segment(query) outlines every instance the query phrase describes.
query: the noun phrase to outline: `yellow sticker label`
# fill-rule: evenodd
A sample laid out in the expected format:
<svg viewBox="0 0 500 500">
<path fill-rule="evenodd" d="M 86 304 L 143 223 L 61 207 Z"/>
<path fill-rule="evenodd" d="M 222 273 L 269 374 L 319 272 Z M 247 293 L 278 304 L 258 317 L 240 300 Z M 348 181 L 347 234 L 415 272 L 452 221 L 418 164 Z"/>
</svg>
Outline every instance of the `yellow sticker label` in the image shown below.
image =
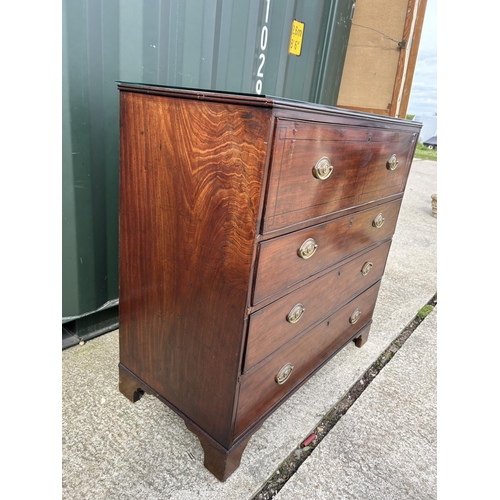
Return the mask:
<svg viewBox="0 0 500 500">
<path fill-rule="evenodd" d="M 290 41 L 289 50 L 289 54 L 293 54 L 299 56 L 300 56 L 304 31 L 305 24 L 298 21 L 294 20 L 292 24 L 291 34 Z"/>
</svg>

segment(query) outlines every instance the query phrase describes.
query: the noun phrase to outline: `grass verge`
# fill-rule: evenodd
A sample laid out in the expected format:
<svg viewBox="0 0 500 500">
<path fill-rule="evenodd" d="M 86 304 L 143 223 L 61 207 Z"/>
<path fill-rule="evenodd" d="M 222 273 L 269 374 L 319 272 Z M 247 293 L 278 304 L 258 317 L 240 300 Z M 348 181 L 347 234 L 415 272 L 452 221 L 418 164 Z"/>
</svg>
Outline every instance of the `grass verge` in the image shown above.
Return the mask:
<svg viewBox="0 0 500 500">
<path fill-rule="evenodd" d="M 419 143 L 418 143 L 416 148 L 414 157 L 420 159 L 426 160 L 437 161 L 437 149 L 429 149 L 421 144 Z"/>
</svg>

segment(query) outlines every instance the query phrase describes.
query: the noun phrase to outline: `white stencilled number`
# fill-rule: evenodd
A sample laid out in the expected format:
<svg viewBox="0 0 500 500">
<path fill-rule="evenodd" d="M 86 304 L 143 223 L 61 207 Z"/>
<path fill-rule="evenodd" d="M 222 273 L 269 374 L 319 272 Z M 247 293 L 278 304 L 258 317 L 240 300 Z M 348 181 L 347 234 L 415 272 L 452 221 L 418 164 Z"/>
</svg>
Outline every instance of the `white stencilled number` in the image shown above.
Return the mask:
<svg viewBox="0 0 500 500">
<path fill-rule="evenodd" d="M 258 79 L 255 86 L 255 90 L 257 94 L 261 94 L 263 84 L 262 80 L 264 76 L 264 67 L 266 58 L 264 52 L 267 46 L 268 38 L 268 25 L 269 16 L 270 0 L 266 0 L 266 9 L 265 22 L 263 26 L 261 31 L 260 44 L 261 53 L 259 55 L 259 60 L 260 62 L 257 73 L 257 77 Z"/>
<path fill-rule="evenodd" d="M 262 29 L 261 36 L 261 50 L 265 50 L 267 45 L 268 33 L 268 29 L 266 25 L 264 25 Z"/>
<path fill-rule="evenodd" d="M 262 70 L 265 63 L 265 56 L 264 54 L 260 54 L 259 58 L 261 61 L 261 62 L 258 69 L 257 76 L 261 78 L 264 76 Z"/>
</svg>

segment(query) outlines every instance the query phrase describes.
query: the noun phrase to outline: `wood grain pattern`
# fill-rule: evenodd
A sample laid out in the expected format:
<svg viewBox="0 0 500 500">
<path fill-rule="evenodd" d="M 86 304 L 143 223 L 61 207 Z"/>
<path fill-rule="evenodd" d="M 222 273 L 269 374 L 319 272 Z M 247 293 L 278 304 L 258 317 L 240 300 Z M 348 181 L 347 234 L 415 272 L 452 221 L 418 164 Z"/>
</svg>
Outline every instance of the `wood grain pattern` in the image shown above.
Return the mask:
<svg viewBox="0 0 500 500">
<path fill-rule="evenodd" d="M 406 42 L 405 47 L 400 49 L 389 112 L 391 116 L 404 118 L 406 114 L 413 75 L 417 57 L 426 4 L 426 0 L 408 0 L 408 4 L 406 10 L 406 16 L 401 40 Z M 408 90 L 408 96 L 405 95 L 403 88 Z"/>
<path fill-rule="evenodd" d="M 120 365 L 120 391 L 134 403 L 145 392 L 152 394 L 179 415 L 200 440 L 204 450 L 206 468 L 223 482 L 238 466 L 247 442 L 267 416 L 351 339 L 361 346 L 368 337 L 372 314 L 401 202 L 419 124 L 316 105 L 269 97 L 120 83 Z M 313 178 L 310 157 L 330 155 L 335 167 L 333 182 L 326 184 Z M 319 246 L 311 260 L 300 259 L 296 251 L 307 238 L 314 238 Z M 285 321 L 286 315 L 298 301 L 306 305 L 306 315 L 295 326 Z M 279 386 L 275 381 L 276 374 L 287 361 L 295 365 L 290 380 Z M 398 170 L 389 173 L 385 164 L 392 153 L 400 154 Z M 349 318 L 357 307 L 363 311 L 359 321 L 351 325 Z M 379 212 L 386 220 L 378 230 L 371 224 Z M 367 260 L 375 265 L 366 277 L 359 272 Z"/>
<path fill-rule="evenodd" d="M 270 111 L 226 104 L 167 99 L 156 96 L 121 92 L 120 254 L 120 361 L 130 370 L 226 447 L 231 443 L 230 432 L 245 322 L 245 314 L 266 153 L 266 144 L 270 122 Z"/>
<path fill-rule="evenodd" d="M 289 286 L 330 266 L 350 255 L 378 241 L 384 240 L 394 233 L 402 200 L 398 200 L 315 226 L 267 241 L 261 243 L 259 251 L 258 264 L 253 300 L 253 305 L 258 303 L 271 295 L 284 293 Z M 316 242 L 318 247 L 314 255 L 306 260 L 299 257 L 297 251 L 304 241 L 312 237 Z M 381 228 L 375 228 L 372 223 L 374 219 L 381 212 L 386 220 Z"/>
<path fill-rule="evenodd" d="M 252 435 L 251 433 L 237 442 L 228 450 L 223 447 L 209 436 L 202 432 L 190 422 L 186 421 L 187 428 L 197 436 L 204 451 L 204 465 L 219 481 L 224 481 L 239 467 L 242 455 Z M 254 430 L 255 431 L 261 426 L 257 426 Z"/>
<path fill-rule="evenodd" d="M 286 120 L 278 120 L 275 138 L 274 153 L 263 227 L 263 233 L 294 225 L 306 220 L 334 213 L 347 208 L 403 192 L 417 138 L 416 133 L 387 130 L 381 130 L 371 127 L 354 127 L 304 123 Z M 325 180 L 314 178 L 313 169 L 317 161 L 324 156 L 328 157 L 333 167 L 333 173 Z M 398 167 L 393 171 L 387 170 L 387 163 L 392 154 L 396 154 L 399 161 Z"/>
<path fill-rule="evenodd" d="M 371 319 L 375 305 L 380 285 L 380 281 L 332 315 L 306 334 L 295 339 L 270 356 L 255 369 L 250 371 L 242 376 L 235 433 L 236 437 L 240 434 L 279 400 L 289 392 L 324 361 L 339 349 Z M 285 363 L 290 363 L 294 366 L 291 377 L 282 385 L 276 384 L 275 377 Z M 353 312 L 359 308 L 362 314 L 357 323 L 351 324 L 349 319 Z"/>
<path fill-rule="evenodd" d="M 418 53 L 427 3 L 427 0 L 420 0 L 416 8 L 416 20 L 413 32 L 413 38 L 410 49 L 410 55 L 408 59 L 407 68 L 403 88 L 401 93 L 401 100 L 399 109 L 397 115 L 402 118 L 406 118 L 408 107 L 417 59 Z"/>
<path fill-rule="evenodd" d="M 388 241 L 363 253 L 347 263 L 336 267 L 329 273 L 315 280 L 251 315 L 244 368 L 244 372 L 248 371 L 267 356 L 284 345 L 293 338 L 309 329 L 328 315 L 333 313 L 361 290 L 368 288 L 382 277 L 391 243 Z M 291 323 L 287 321 L 287 316 L 291 309 L 298 303 L 302 304 L 306 311 L 297 323 Z M 361 271 L 366 262 L 371 262 L 373 266 L 367 274 L 363 275 Z"/>
</svg>

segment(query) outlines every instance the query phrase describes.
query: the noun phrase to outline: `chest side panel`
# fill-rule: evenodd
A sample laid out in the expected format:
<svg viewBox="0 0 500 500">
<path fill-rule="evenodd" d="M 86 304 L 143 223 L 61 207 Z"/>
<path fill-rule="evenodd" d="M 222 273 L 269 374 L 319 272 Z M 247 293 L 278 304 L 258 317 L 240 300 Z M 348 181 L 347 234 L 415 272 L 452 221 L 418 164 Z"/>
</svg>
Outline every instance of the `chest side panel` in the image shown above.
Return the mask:
<svg viewBox="0 0 500 500">
<path fill-rule="evenodd" d="M 223 445 L 228 446 L 248 292 L 270 122 L 269 109 L 127 92 L 121 92 L 120 238 L 120 362 Z"/>
</svg>

